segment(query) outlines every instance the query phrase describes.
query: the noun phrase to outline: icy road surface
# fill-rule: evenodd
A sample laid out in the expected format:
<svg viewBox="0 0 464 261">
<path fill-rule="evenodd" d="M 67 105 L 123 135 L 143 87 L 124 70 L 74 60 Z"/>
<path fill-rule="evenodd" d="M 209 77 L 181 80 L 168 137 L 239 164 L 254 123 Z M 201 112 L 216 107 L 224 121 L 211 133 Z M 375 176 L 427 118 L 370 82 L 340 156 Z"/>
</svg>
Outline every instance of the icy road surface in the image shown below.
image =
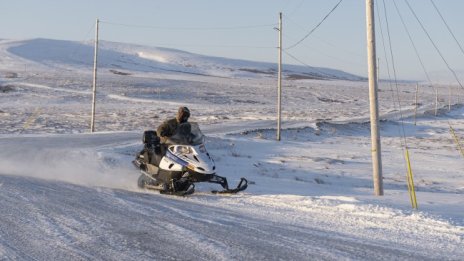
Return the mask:
<svg viewBox="0 0 464 261">
<path fill-rule="evenodd" d="M 130 143 L 137 143 L 138 137 L 132 133 L 108 133 L 93 135 L 80 134 L 74 135 L 0 137 L 2 171 L 0 178 L 1 213 L 0 218 L 0 256 L 4 258 L 27 260 L 248 260 L 336 260 L 344 259 L 364 260 L 405 260 L 412 259 L 423 260 L 452 259 L 459 260 L 463 255 L 463 228 L 417 214 L 410 214 L 398 210 L 367 204 L 361 204 L 353 197 L 312 197 L 293 195 L 281 195 L 249 192 L 231 196 L 211 195 L 204 191 L 185 198 L 168 196 L 138 190 L 134 187 L 137 174 L 123 159 L 109 160 L 98 151 L 118 148 L 131 147 Z M 81 186 L 64 182 L 39 179 L 27 175 L 85 184 L 93 182 L 106 187 Z M 122 170 L 110 178 L 110 174 L 114 169 L 108 168 L 107 164 L 120 165 Z"/>
<path fill-rule="evenodd" d="M 3 257 L 25 260 L 154 260 L 297 260 L 322 259 L 326 260 L 345 259 L 374 259 L 405 260 L 411 258 L 425 260 L 434 260 L 446 249 L 426 250 L 421 253 L 408 250 L 409 246 L 378 240 L 366 241 L 360 236 L 347 234 L 331 229 L 316 227 L 311 220 L 315 218 L 311 212 L 306 213 L 309 217 L 299 214 L 298 221 L 273 206 L 253 206 L 248 195 L 219 198 L 203 195 L 190 198 L 180 198 L 118 190 L 93 188 L 19 177 L 2 176 L 1 180 L 2 214 L 0 218 L 0 252 Z M 332 217 L 319 213 L 322 218 L 335 218 L 334 222 L 338 224 L 335 212 Z"/>
</svg>

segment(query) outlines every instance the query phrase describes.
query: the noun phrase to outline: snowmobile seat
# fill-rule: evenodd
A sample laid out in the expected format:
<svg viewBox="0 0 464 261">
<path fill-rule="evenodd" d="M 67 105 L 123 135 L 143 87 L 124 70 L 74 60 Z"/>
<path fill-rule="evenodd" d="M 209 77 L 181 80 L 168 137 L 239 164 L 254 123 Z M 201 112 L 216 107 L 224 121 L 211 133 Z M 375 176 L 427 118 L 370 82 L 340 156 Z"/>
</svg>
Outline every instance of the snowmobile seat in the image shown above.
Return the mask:
<svg viewBox="0 0 464 261">
<path fill-rule="evenodd" d="M 146 130 L 148 131 L 144 131 L 143 136 L 143 142 L 145 146 L 148 146 L 160 144 L 160 139 L 157 135 L 156 131 L 152 130 Z"/>
<path fill-rule="evenodd" d="M 161 150 L 160 145 L 160 139 L 157 135 L 156 131 L 152 130 L 146 130 L 148 131 L 144 131 L 143 136 L 144 149 L 155 153 L 156 154 L 160 154 Z"/>
<path fill-rule="evenodd" d="M 138 154 L 142 154 L 144 157 L 146 162 L 150 164 L 159 164 L 161 157 L 159 156 L 161 153 L 160 143 L 160 139 L 157 135 L 156 131 L 152 130 L 148 130 L 143 132 L 143 139 L 144 147 L 142 151 Z"/>
</svg>

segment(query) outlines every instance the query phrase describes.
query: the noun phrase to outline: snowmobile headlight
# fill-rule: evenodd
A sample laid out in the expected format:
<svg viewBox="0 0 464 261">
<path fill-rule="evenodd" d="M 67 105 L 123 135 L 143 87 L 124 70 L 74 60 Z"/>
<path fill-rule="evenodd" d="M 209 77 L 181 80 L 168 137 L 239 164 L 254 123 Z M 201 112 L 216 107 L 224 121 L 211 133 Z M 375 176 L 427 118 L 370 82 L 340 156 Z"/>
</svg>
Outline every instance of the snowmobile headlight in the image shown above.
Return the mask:
<svg viewBox="0 0 464 261">
<path fill-rule="evenodd" d="M 177 148 L 177 152 L 181 154 L 190 154 L 192 153 L 192 149 L 190 147 L 186 146 L 178 146 Z"/>
</svg>

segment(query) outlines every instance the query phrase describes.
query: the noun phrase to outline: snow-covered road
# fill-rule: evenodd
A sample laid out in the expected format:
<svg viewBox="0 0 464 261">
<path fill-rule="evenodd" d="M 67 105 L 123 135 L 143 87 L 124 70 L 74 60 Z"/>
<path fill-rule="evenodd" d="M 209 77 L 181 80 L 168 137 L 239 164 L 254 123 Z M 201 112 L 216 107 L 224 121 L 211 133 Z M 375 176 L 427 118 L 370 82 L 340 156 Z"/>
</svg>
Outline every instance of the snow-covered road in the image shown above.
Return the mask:
<svg viewBox="0 0 464 261">
<path fill-rule="evenodd" d="M 0 210 L 0 257 L 24 260 L 248 260 L 337 260 L 343 259 L 392 260 L 435 260 L 440 259 L 459 260 L 464 254 L 462 246 L 464 232 L 462 227 L 456 226 L 421 215 L 359 202 L 354 197 L 328 196 L 311 197 L 291 194 L 281 195 L 273 193 L 266 194 L 262 187 L 259 193 L 248 192 L 231 196 L 219 196 L 200 191 L 189 197 L 182 198 L 141 191 L 135 187 L 137 172 L 130 168 L 130 152 L 139 141 L 138 135 L 131 133 L 101 133 L 95 134 L 11 136 L 0 137 L 2 166 L 0 174 Z"/>
<path fill-rule="evenodd" d="M 452 253 L 462 256 L 462 251 L 443 243 L 443 248 L 433 249 L 422 248 L 423 252 L 418 252 L 416 247 L 402 244 L 399 237 L 397 243 L 380 240 L 367 240 L 360 235 L 347 234 L 333 229 L 315 226 L 310 220 L 320 218 L 309 212 L 310 217 L 290 217 L 271 206 L 249 206 L 251 196 L 247 195 L 214 199 L 207 195 L 199 195 L 189 198 L 174 198 L 157 194 L 149 194 L 114 189 L 92 188 L 62 183 L 1 175 L 1 181 L 0 250 L 0 256 L 23 260 L 208 260 L 338 260 L 342 259 L 397 260 L 436 260 L 443 256 L 454 260 Z M 336 227 L 340 226 L 335 213 L 331 214 Z"/>
</svg>

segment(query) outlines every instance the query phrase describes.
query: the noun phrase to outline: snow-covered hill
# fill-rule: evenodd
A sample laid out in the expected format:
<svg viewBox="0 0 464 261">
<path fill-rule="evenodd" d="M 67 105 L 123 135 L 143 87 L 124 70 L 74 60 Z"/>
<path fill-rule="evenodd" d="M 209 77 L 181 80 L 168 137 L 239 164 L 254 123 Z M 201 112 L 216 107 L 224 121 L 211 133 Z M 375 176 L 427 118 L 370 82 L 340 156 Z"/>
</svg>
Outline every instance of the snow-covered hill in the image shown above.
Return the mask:
<svg viewBox="0 0 464 261">
<path fill-rule="evenodd" d="M 225 58 L 204 56 L 174 49 L 151 47 L 129 44 L 100 41 L 98 59 L 99 68 L 122 74 L 136 72 L 151 72 L 156 71 L 195 74 L 222 77 L 275 77 L 277 69 L 276 64 L 230 59 Z M 61 66 L 84 68 L 90 70 L 93 65 L 94 47 L 93 42 L 79 42 L 45 39 L 33 39 L 18 41 L 0 41 L 0 52 L 5 56 L 9 53 L 38 64 L 52 67 Z M 361 77 L 337 70 L 324 68 L 289 65 L 285 65 L 284 76 L 293 79 L 333 79 L 362 80 Z"/>
<path fill-rule="evenodd" d="M 464 134 L 464 112 L 460 90 L 455 88 L 449 101 L 449 86 L 435 86 L 439 90 L 438 111 L 435 117 L 435 90 L 429 86 L 421 87 L 418 94 L 418 116 L 414 118 L 416 84 L 400 82 L 396 94 L 388 83 L 381 82 L 379 92 L 381 123 L 384 197 L 373 197 L 367 82 L 341 80 L 343 73 L 331 71 L 339 79 L 326 81 L 287 76 L 283 82 L 282 117 L 282 141 L 276 142 L 276 77 L 270 71 L 273 65 L 208 57 L 172 50 L 104 42 L 100 53 L 96 113 L 96 133 L 89 133 L 91 100 L 93 44 L 38 39 L 24 41 L 0 40 L 0 238 L 0 259 L 15 260 L 464 260 L 464 182 L 462 157 L 449 130 L 451 125 L 459 139 Z M 162 195 L 137 188 L 136 183 L 139 173 L 130 163 L 140 149 L 143 130 L 156 128 L 163 120 L 174 115 L 179 105 L 188 106 L 192 113 L 191 121 L 197 121 L 207 136 L 206 147 L 216 163 L 218 173 L 234 184 L 243 176 L 250 181 L 249 188 L 241 194 L 224 196 L 213 195 L 208 192 L 218 186 L 213 184 L 197 184 L 195 194 L 185 198 Z M 416 187 L 419 210 L 411 210 L 406 182 L 404 151 L 405 142 L 409 149 Z M 306 68 L 295 68 L 292 73 L 304 73 Z"/>
</svg>

